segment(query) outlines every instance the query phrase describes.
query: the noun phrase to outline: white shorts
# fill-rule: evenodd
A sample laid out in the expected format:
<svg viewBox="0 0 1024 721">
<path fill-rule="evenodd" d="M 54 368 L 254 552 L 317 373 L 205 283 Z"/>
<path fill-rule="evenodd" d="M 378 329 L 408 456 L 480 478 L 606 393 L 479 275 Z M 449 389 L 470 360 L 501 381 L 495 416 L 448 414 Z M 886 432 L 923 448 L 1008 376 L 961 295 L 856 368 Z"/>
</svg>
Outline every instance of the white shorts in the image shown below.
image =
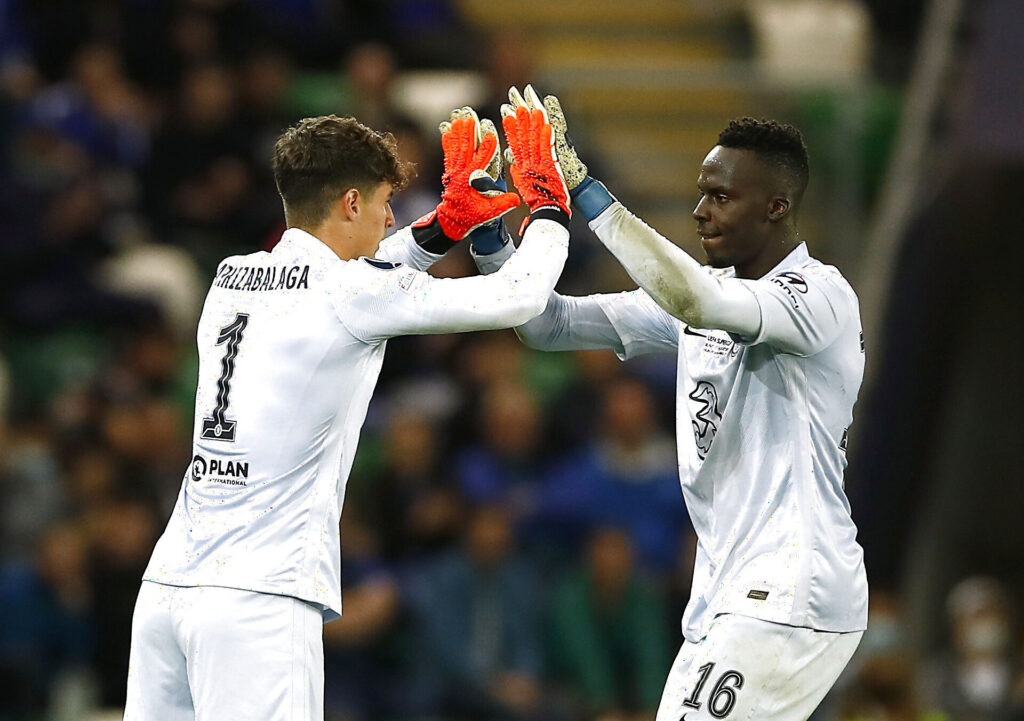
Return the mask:
<svg viewBox="0 0 1024 721">
<path fill-rule="evenodd" d="M 739 615 L 727 614 L 717 617 L 704 640 L 697 643 L 684 642 L 670 671 L 657 716 L 657 721 L 712 721 L 727 718 L 731 721 L 805 721 L 819 704 L 849 661 L 864 632 L 834 633 L 778 624 Z"/>
<path fill-rule="evenodd" d="M 324 721 L 323 619 L 319 609 L 295 598 L 219 587 L 176 587 L 143 581 L 134 612 L 127 688 L 126 721 Z"/>
</svg>

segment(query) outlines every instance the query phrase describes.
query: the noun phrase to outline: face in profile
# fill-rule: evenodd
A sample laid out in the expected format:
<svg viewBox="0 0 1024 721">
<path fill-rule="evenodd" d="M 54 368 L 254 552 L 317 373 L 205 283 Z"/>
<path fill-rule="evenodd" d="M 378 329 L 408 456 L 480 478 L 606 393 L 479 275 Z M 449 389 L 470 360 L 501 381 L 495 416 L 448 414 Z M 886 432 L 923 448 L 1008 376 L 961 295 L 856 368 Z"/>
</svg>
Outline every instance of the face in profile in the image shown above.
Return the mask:
<svg viewBox="0 0 1024 721">
<path fill-rule="evenodd" d="M 375 254 L 388 229 L 394 225 L 395 221 L 390 204 L 393 193 L 393 186 L 387 182 L 380 182 L 368 193 L 360 192 L 357 201 L 358 212 L 353 219 L 354 240 L 360 255 L 371 257 Z"/>
<path fill-rule="evenodd" d="M 755 153 L 749 150 L 716 146 L 704 159 L 698 179 L 699 201 L 693 212 L 702 246 L 711 265 L 717 268 L 745 265 L 757 259 L 765 249 L 770 239 L 770 211 L 772 207 L 774 184 L 770 171 Z"/>
</svg>

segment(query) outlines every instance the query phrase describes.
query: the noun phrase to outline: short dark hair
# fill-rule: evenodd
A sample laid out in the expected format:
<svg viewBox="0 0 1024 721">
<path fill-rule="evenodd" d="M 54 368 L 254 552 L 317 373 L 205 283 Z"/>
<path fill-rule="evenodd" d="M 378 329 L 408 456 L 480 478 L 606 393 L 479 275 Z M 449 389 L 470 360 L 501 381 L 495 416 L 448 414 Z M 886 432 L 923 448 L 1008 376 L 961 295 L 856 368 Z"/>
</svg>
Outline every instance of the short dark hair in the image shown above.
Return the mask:
<svg viewBox="0 0 1024 721">
<path fill-rule="evenodd" d="M 760 155 L 771 164 L 781 168 L 789 177 L 795 194 L 794 202 L 799 202 L 808 183 L 809 175 L 808 153 L 801 133 L 795 126 L 771 120 L 759 120 L 749 117 L 743 117 L 730 122 L 727 128 L 719 134 L 718 145 L 725 147 L 750 150 Z"/>
<path fill-rule="evenodd" d="M 388 182 L 397 190 L 403 189 L 412 174 L 412 166 L 398 159 L 396 141 L 390 133 L 379 133 L 351 118 L 329 115 L 303 119 L 282 133 L 275 143 L 272 164 L 274 179 L 284 203 L 289 224 L 304 227 L 318 226 L 327 216 L 332 202 L 353 187 L 367 194 L 380 182 Z"/>
</svg>

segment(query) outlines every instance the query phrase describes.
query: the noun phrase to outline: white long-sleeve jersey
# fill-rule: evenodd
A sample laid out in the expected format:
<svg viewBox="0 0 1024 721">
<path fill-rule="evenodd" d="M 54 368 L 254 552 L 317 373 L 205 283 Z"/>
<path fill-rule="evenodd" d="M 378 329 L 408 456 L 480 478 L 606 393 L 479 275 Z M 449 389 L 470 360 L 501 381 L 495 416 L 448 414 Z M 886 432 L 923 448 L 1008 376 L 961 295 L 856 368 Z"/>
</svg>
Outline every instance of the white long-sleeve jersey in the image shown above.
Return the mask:
<svg viewBox="0 0 1024 721">
<path fill-rule="evenodd" d="M 676 263 L 675 273 L 688 275 L 680 306 L 703 314 L 726 329 L 692 327 L 665 311 L 646 290 L 581 297 L 552 296 L 543 314 L 516 330 L 529 346 L 549 350 L 612 348 L 622 359 L 653 352 L 672 352 L 678 355 L 676 417 L 679 471 L 683 495 L 698 538 L 693 586 L 682 624 L 686 639 L 700 640 L 717 614 L 734 613 L 801 627 L 840 632 L 864 630 L 867 618 L 867 585 L 862 553 L 843 486 L 847 431 L 862 378 L 864 362 L 858 300 L 839 270 L 811 258 L 802 243 L 760 280 L 737 280 L 732 269 L 708 272 L 687 256 Z M 670 277 L 662 268 L 652 268 L 642 249 L 666 241 L 616 201 L 590 223 L 597 236 L 622 259 L 641 286 Z M 478 263 L 485 272 L 497 264 L 493 258 Z"/>
<path fill-rule="evenodd" d="M 568 231 L 555 221 L 538 220 L 530 224 L 523 244 L 497 275 L 439 280 L 422 271 L 439 257 L 423 251 L 405 228 L 383 242 L 375 258 L 343 261 L 318 239 L 298 229 L 288 229 L 273 251 L 226 258 L 218 267 L 196 333 L 200 358 L 193 433 L 193 457 L 165 532 L 158 542 L 144 576 L 145 580 L 180 586 L 220 586 L 291 596 L 319 605 L 327 621 L 341 614 L 339 523 L 346 484 L 371 395 L 379 374 L 387 339 L 396 335 L 440 333 L 503 328 L 521 324 L 541 311 L 558 278 L 567 255 Z"/>
</svg>

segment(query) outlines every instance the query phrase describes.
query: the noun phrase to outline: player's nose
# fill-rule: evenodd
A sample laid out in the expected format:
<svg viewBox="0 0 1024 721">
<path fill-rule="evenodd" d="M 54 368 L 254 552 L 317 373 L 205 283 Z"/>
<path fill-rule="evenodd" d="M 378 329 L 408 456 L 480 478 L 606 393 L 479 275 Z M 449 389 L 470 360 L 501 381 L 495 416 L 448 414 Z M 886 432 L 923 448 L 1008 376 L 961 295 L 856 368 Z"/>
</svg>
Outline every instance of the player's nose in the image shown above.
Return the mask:
<svg viewBox="0 0 1024 721">
<path fill-rule="evenodd" d="M 695 220 L 704 221 L 710 217 L 707 211 L 707 204 L 706 197 L 702 197 L 692 211 L 692 216 Z"/>
<path fill-rule="evenodd" d="M 392 228 L 395 224 L 395 218 L 391 207 L 389 203 L 386 206 L 386 218 L 385 222 L 386 228 Z"/>
</svg>

